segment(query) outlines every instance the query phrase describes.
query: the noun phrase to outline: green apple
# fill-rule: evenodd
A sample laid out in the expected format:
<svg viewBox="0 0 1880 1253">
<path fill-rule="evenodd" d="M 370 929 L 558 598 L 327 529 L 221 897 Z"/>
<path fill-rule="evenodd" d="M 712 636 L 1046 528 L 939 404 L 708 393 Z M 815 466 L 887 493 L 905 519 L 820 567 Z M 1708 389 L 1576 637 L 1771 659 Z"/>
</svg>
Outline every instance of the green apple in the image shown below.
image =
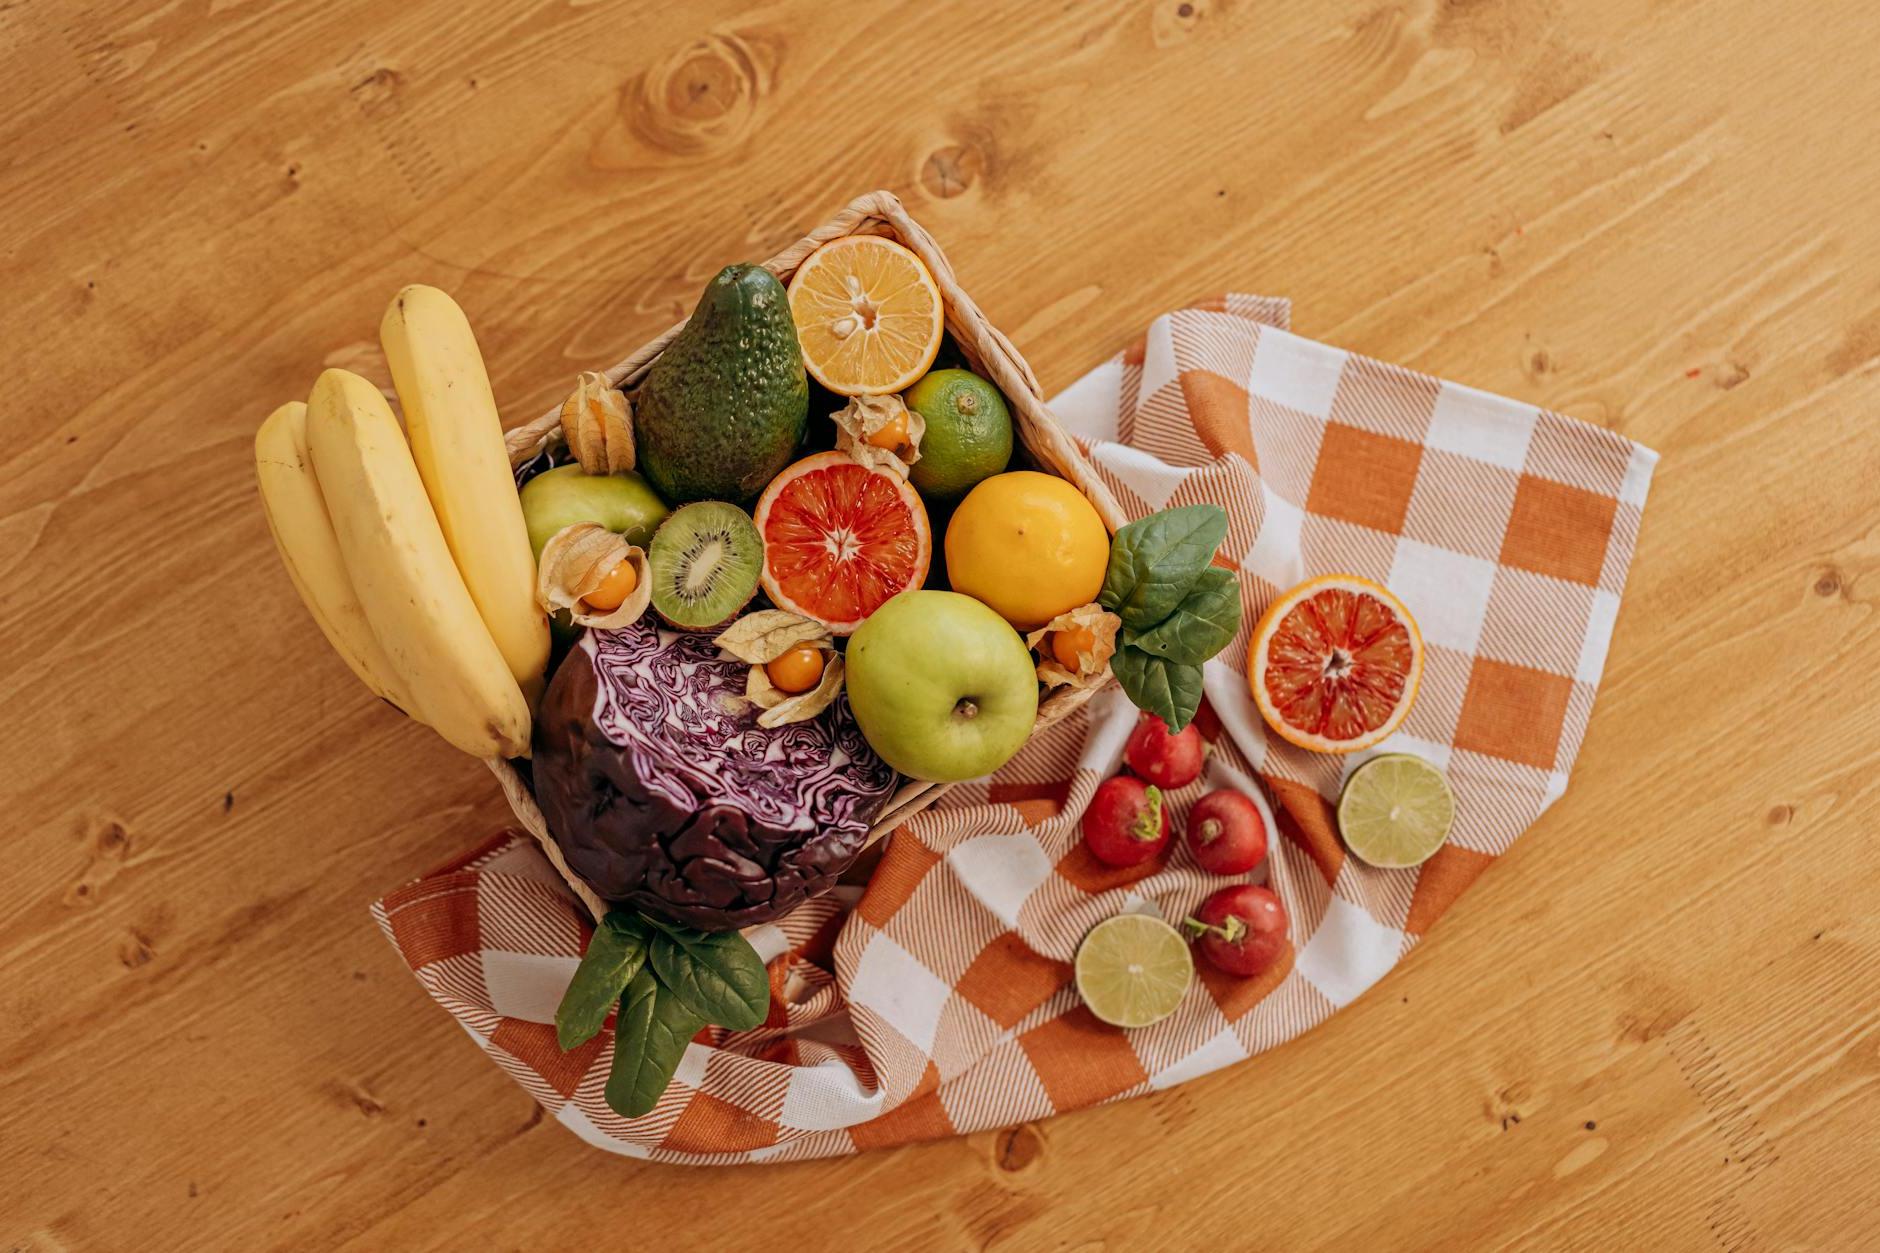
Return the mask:
<svg viewBox="0 0 1880 1253">
<path fill-rule="evenodd" d="M 846 651 L 846 683 L 851 707 L 864 736 L 880 756 L 902 774 L 926 781 L 954 782 L 988 775 L 1004 764 L 1026 742 L 1037 716 L 1038 684 L 1032 655 L 1013 627 L 979 600 L 951 591 L 915 590 L 896 595 L 872 614 L 850 638 Z"/>
<path fill-rule="evenodd" d="M 519 493 L 531 545 L 538 560 L 546 543 L 560 530 L 580 522 L 594 522 L 625 537 L 628 542 L 644 549 L 669 510 L 640 475 L 627 471 L 604 475 L 588 475 L 575 463 L 544 471 L 526 482 Z"/>
</svg>

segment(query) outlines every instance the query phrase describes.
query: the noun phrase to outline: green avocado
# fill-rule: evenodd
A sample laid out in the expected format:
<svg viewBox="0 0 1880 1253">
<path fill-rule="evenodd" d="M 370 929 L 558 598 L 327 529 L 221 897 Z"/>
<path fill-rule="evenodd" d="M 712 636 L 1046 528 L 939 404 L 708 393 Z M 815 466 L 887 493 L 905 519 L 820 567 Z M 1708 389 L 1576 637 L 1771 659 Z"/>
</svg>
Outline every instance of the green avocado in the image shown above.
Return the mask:
<svg viewBox="0 0 1880 1253">
<path fill-rule="evenodd" d="M 805 434 L 809 392 L 798 340 L 783 284 L 760 265 L 739 264 L 726 267 L 708 285 L 690 320 L 655 362 L 634 400 L 634 424 L 640 471 L 670 505 L 709 499 L 743 502 L 755 497 L 790 460 Z"/>
</svg>

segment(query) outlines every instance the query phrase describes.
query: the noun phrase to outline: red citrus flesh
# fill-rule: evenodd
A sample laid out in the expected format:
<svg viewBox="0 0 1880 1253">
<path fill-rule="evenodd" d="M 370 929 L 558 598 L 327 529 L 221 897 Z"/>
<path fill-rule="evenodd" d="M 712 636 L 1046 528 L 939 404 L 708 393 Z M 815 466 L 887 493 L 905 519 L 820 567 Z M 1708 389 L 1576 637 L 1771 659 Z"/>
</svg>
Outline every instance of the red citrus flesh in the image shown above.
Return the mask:
<svg viewBox="0 0 1880 1253">
<path fill-rule="evenodd" d="M 1405 705 L 1406 688 L 1417 663 L 1418 646 L 1405 619 L 1377 597 L 1345 586 L 1316 591 L 1286 612 L 1271 633 L 1262 680 L 1270 704 L 1285 724 L 1303 735 L 1339 743 L 1365 739 L 1396 719 Z"/>
<path fill-rule="evenodd" d="M 754 516 L 765 546 L 762 582 L 767 595 L 778 607 L 823 622 L 837 635 L 847 635 L 892 596 L 923 585 L 931 559 L 931 533 L 925 510 L 913 488 L 891 471 L 866 468 L 838 451 L 809 456 L 785 469 L 764 491 Z"/>
</svg>

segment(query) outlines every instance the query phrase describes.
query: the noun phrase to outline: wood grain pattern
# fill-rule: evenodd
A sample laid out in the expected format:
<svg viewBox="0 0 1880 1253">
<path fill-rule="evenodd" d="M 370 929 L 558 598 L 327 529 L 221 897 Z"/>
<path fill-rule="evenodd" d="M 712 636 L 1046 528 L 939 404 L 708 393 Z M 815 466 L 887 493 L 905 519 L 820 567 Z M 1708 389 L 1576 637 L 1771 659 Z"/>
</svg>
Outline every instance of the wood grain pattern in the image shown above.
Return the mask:
<svg viewBox="0 0 1880 1253">
<path fill-rule="evenodd" d="M 9 825 L 0 924 L 0 1248 L 519 1247 L 624 1238 L 713 1248 L 815 1243 L 835 1208 L 876 1247 L 1210 1247 L 1751 1249 L 1880 1246 L 1880 920 L 1880 441 L 1879 26 L 1857 0 L 1790 8 L 1732 0 L 1096 1 L 1059 6 L 562 3 L 19 0 L 0 6 L 0 226 L 10 387 L 0 420 L 0 698 L 13 730 L 0 801 Z M 270 552 L 248 462 L 254 426 L 328 361 L 367 362 L 382 302 L 402 282 L 444 285 L 472 312 L 510 419 L 542 413 L 578 369 L 611 360 L 671 322 L 721 263 L 768 253 L 862 189 L 891 187 L 943 241 L 964 282 L 1055 391 L 1128 340 L 1154 313 L 1227 287 L 1294 296 L 1301 332 L 1612 426 L 1664 452 L 1599 705 L 1569 794 L 1384 984 L 1318 1032 L 1234 1069 L 1163 1094 L 1042 1124 L 829 1164 L 700 1171 L 650 1168 L 596 1154 L 551 1124 L 422 995 L 366 920 L 366 902 L 506 818 L 486 771 L 374 703 L 325 649 Z"/>
</svg>

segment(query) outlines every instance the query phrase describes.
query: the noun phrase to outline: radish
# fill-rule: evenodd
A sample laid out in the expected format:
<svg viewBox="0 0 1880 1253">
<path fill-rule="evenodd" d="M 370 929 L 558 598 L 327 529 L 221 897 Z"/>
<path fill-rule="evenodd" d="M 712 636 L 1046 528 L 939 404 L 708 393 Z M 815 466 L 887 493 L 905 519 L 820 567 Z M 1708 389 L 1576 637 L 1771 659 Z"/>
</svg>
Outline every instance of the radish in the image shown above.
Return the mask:
<svg viewBox="0 0 1880 1253">
<path fill-rule="evenodd" d="M 1288 916 L 1278 897 L 1264 886 L 1241 884 L 1221 889 L 1207 898 L 1193 916 L 1184 919 L 1184 927 L 1198 942 L 1203 957 L 1216 968 L 1233 975 L 1248 977 L 1265 972 L 1287 949 Z"/>
<path fill-rule="evenodd" d="M 1192 783 L 1200 774 L 1205 754 L 1205 745 L 1197 725 L 1192 722 L 1179 733 L 1171 735 L 1161 717 L 1145 713 L 1139 720 L 1126 743 L 1125 756 L 1129 768 L 1147 782 L 1165 790 L 1177 789 Z"/>
<path fill-rule="evenodd" d="M 1085 843 L 1097 860 L 1114 867 L 1137 866 L 1161 854 L 1170 839 L 1170 817 L 1159 789 L 1136 778 L 1120 775 L 1107 780 L 1097 788 L 1082 818 L 1082 832 Z"/>
<path fill-rule="evenodd" d="M 1232 876 L 1247 873 L 1265 859 L 1268 848 L 1268 835 L 1264 818 L 1253 801 L 1239 791 L 1220 789 L 1208 793 L 1197 800 L 1189 811 L 1185 831 L 1185 838 L 1198 864 L 1213 875 Z"/>
</svg>

